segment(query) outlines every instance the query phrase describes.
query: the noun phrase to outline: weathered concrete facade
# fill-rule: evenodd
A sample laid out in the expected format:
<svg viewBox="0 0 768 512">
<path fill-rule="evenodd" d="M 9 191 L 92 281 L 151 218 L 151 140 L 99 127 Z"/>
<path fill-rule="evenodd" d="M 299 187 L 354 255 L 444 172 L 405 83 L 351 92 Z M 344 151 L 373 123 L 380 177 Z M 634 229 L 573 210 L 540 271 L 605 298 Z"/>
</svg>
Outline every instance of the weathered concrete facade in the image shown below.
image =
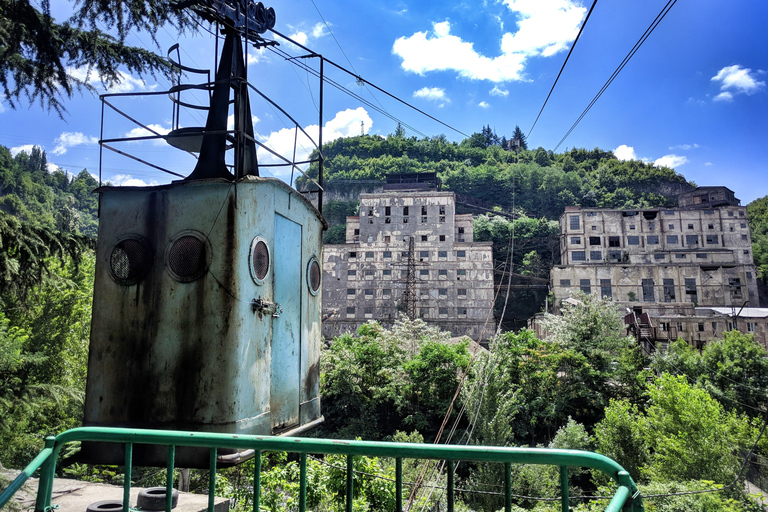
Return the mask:
<svg viewBox="0 0 768 512">
<path fill-rule="evenodd" d="M 681 195 L 680 200 L 686 207 L 616 210 L 569 207 L 560 219 L 561 247 L 561 265 L 552 268 L 551 279 L 556 305 L 577 290 L 604 295 L 622 303 L 664 303 L 687 302 L 700 306 L 759 306 L 756 277 L 746 210 L 726 187 L 706 187 Z M 718 203 L 718 207 L 700 207 L 704 194 L 709 204 Z M 694 197 L 700 200 L 693 207 Z"/>
<path fill-rule="evenodd" d="M 323 335 L 329 337 L 354 330 L 373 318 L 388 327 L 403 313 L 402 296 L 405 290 L 410 237 L 414 239 L 417 311 L 421 318 L 456 336 L 467 335 L 476 339 L 489 336 L 491 331 L 482 332 L 493 303 L 493 266 L 491 242 L 473 243 L 472 215 L 455 214 L 455 198 L 453 193 L 433 191 L 413 192 L 398 191 L 360 195 L 360 217 L 347 217 L 346 244 L 325 245 L 323 256 Z"/>
</svg>

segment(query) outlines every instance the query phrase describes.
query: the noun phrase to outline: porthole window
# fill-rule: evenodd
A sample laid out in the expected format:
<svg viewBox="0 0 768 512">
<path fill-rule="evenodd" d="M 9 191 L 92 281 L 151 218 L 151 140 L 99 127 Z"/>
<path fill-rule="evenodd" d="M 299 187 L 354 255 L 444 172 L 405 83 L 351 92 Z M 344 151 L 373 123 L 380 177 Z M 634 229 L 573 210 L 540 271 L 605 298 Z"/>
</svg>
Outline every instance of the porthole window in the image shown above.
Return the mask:
<svg viewBox="0 0 768 512">
<path fill-rule="evenodd" d="M 138 283 L 149 271 L 153 262 L 153 257 L 151 249 L 148 242 L 138 235 L 130 235 L 119 240 L 115 245 L 110 253 L 109 264 L 111 274 L 114 280 L 119 284 L 128 286 Z"/>
<path fill-rule="evenodd" d="M 266 240 L 259 236 L 257 236 L 252 240 L 249 257 L 249 265 L 252 278 L 257 284 L 262 284 L 269 271 L 271 263 L 271 255 Z"/>
<path fill-rule="evenodd" d="M 191 282 L 200 278 L 208 269 L 210 252 L 207 241 L 202 233 L 188 229 L 176 236 L 169 244 L 166 251 L 166 267 L 170 275 L 176 280 L 182 282 Z"/>
<path fill-rule="evenodd" d="M 320 265 L 317 259 L 313 256 L 310 261 L 308 266 L 307 277 L 307 282 L 309 290 L 312 295 L 316 295 L 319 290 L 321 282 L 321 270 Z"/>
</svg>

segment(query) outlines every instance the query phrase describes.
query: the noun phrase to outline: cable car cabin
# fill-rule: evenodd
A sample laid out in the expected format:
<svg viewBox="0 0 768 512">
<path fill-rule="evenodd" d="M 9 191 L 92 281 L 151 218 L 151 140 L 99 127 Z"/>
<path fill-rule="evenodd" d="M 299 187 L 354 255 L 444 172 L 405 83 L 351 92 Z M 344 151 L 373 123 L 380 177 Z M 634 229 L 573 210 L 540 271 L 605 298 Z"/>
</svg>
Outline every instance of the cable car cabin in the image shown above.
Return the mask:
<svg viewBox="0 0 768 512">
<path fill-rule="evenodd" d="M 324 222 L 310 201 L 278 179 L 246 176 L 238 180 L 210 179 L 179 181 L 156 187 L 99 187 L 100 214 L 84 424 L 90 426 L 128 427 L 271 435 L 300 432 L 321 422 L 319 391 L 321 238 Z M 122 464 L 124 453 L 120 445 L 108 450 L 85 444 L 79 459 L 94 463 Z M 208 451 L 190 448 L 176 451 L 178 467 L 208 466 Z M 136 464 L 165 465 L 166 452 L 156 453 L 134 447 Z"/>
</svg>

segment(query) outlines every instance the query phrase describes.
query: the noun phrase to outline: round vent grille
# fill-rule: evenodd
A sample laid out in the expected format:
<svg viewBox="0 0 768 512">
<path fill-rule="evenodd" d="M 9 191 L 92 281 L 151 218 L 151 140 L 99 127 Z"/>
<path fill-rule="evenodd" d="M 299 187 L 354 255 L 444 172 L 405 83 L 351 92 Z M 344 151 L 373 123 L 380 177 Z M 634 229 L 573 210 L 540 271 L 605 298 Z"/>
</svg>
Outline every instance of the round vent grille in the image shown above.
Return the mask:
<svg viewBox="0 0 768 512">
<path fill-rule="evenodd" d="M 110 257 L 110 270 L 112 275 L 116 282 L 123 285 L 131 285 L 136 283 L 142 279 L 148 272 L 152 264 L 152 254 L 145 240 L 135 237 L 130 237 L 119 241 L 112 250 Z"/>
<path fill-rule="evenodd" d="M 308 268 L 308 272 L 307 277 L 309 289 L 312 295 L 316 295 L 319 289 L 321 282 L 321 269 L 319 263 L 316 258 L 313 257 L 310 262 Z"/>
<path fill-rule="evenodd" d="M 250 268 L 253 279 L 259 284 L 264 280 L 268 273 L 270 266 L 270 255 L 268 247 L 265 240 L 260 237 L 255 237 L 251 245 Z"/>
<path fill-rule="evenodd" d="M 190 232 L 186 232 L 172 241 L 167 253 L 167 264 L 171 275 L 178 280 L 182 282 L 188 282 L 196 280 L 204 274 L 207 269 L 207 262 L 206 245 L 201 236 L 196 233 Z"/>
</svg>

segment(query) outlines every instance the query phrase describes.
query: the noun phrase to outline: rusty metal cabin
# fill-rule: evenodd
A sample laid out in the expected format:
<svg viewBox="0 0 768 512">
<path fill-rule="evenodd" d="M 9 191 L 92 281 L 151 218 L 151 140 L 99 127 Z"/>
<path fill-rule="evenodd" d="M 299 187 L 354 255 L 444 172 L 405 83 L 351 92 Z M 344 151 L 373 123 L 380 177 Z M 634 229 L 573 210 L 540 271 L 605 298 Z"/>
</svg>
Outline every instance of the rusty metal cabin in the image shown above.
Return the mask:
<svg viewBox="0 0 768 512">
<path fill-rule="evenodd" d="M 295 434 L 322 422 L 319 392 L 322 232 L 326 225 L 320 213 L 306 197 L 279 179 L 259 176 L 247 88 L 243 88 L 244 62 L 240 39 L 243 33 L 215 18 L 224 25 L 226 37 L 215 81 L 203 85 L 212 95 L 205 129 L 181 128 L 164 137 L 169 144 L 200 154 L 195 169 L 188 177 L 165 185 L 149 187 L 99 187 L 100 210 L 93 308 L 84 419 L 84 425 L 201 431 L 243 434 Z M 79 459 L 93 463 L 118 463 L 124 455 L 119 445 L 105 449 L 84 443 Z M 176 463 L 182 467 L 207 466 L 208 452 L 195 449 L 178 450 Z M 133 458 L 142 465 L 165 464 L 165 454 L 137 448 Z M 235 111 L 235 130 L 226 129 L 230 105 Z M 239 460 L 239 453 L 219 457 L 223 464 Z M 226 151 L 232 151 L 234 164 L 225 164 Z M 112 141 L 101 139 L 104 148 Z M 216 16 L 209 8 L 204 15 Z"/>
</svg>

